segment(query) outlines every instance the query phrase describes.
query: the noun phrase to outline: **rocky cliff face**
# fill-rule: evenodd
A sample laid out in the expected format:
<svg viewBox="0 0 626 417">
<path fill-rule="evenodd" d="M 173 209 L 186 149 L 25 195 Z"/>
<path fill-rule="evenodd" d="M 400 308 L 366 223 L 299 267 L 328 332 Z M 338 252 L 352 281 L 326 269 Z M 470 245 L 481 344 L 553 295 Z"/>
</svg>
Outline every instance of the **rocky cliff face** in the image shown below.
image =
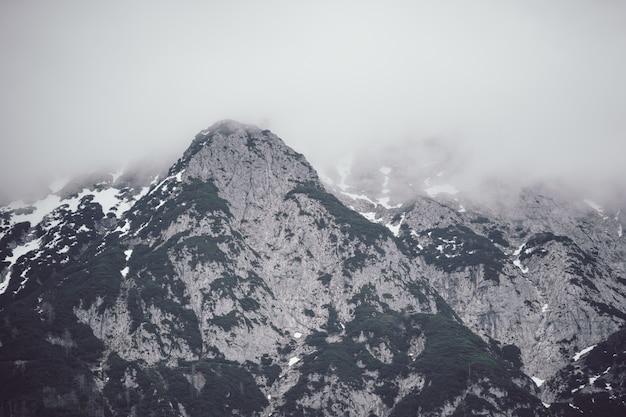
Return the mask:
<svg viewBox="0 0 626 417">
<path fill-rule="evenodd" d="M 486 342 L 469 330 L 433 287 L 435 267 L 416 258 L 413 242 L 398 240 L 388 228 L 369 222 L 326 191 L 309 163 L 270 132 L 224 120 L 199 134 L 180 160 L 122 216 L 111 216 L 108 223 L 94 202 L 94 238 L 36 287 L 4 302 L 0 327 L 0 365 L 3 414 L 146 415 L 151 412 L 166 415 L 349 415 L 353 416 L 456 415 L 549 415 L 536 396 L 536 387 L 520 370 L 519 350 Z M 39 276 L 15 265 L 29 262 L 30 255 L 17 256 L 14 245 L 4 245 L 11 289 L 20 273 L 37 283 Z M 11 239 L 26 242 L 14 225 Z M 39 247 L 25 253 L 41 258 Z"/>
<path fill-rule="evenodd" d="M 398 235 L 424 270 L 428 280 L 468 327 L 487 340 L 503 347 L 519 349 L 524 371 L 540 385 L 545 380 L 550 380 L 550 388 L 543 393 L 543 399 L 547 404 L 566 401 L 567 395 L 560 397 L 554 393 L 560 389 L 570 392 L 563 379 L 573 378 L 571 365 L 577 352 L 607 340 L 622 327 L 626 318 L 626 290 L 624 278 L 626 247 L 623 235 L 623 220 L 618 209 L 611 213 L 592 201 L 566 196 L 558 190 L 539 186 L 526 188 L 500 204 L 487 205 L 461 193 L 417 196 L 398 207 L 385 207 L 385 191 L 394 188 L 392 168 L 382 168 L 376 186 L 371 180 L 362 186 L 353 176 L 352 188 L 344 186 L 351 180 L 344 178 L 342 186 L 335 190 L 342 200 L 378 223 L 385 224 Z M 585 414 L 593 413 L 593 407 L 587 407 Z M 573 413 L 579 411 L 565 403 Z M 621 398 L 614 390 L 610 395 Z"/>
</svg>

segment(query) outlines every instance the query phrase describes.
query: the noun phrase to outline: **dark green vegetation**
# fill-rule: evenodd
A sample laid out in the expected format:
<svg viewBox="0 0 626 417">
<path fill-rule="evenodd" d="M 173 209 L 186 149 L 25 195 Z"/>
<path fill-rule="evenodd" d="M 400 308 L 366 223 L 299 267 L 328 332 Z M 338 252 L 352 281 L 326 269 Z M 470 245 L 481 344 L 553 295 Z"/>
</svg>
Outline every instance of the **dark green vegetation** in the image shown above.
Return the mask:
<svg viewBox="0 0 626 417">
<path fill-rule="evenodd" d="M 286 199 L 292 198 L 296 194 L 303 194 L 312 199 L 317 201 L 332 215 L 342 232 L 353 238 L 359 239 L 369 246 L 375 245 L 376 241 L 383 238 L 393 239 L 393 236 L 389 230 L 381 225 L 372 223 L 354 211 L 345 206 L 334 196 L 313 183 L 303 183 L 298 185 L 286 195 Z M 323 225 L 318 226 L 323 227 Z"/>
<path fill-rule="evenodd" d="M 212 213 L 218 212 L 218 215 L 212 217 L 213 226 L 217 232 L 227 219 L 232 216 L 227 202 L 218 195 L 217 188 L 212 182 L 204 182 L 197 179 L 192 179 L 187 182 L 178 182 L 173 176 L 168 179 L 164 180 L 160 187 L 155 189 L 138 201 L 129 213 L 128 218 L 131 222 L 131 229 L 137 231 L 139 236 L 144 237 L 156 234 L 166 226 L 170 224 L 182 214 L 187 211 L 191 210 L 197 220 L 201 219 Z"/>
<path fill-rule="evenodd" d="M 462 271 L 469 267 L 483 266 L 485 279 L 492 280 L 499 283 L 499 276 L 502 270 L 506 256 L 489 238 L 478 234 L 466 226 L 457 225 L 444 228 L 429 229 L 419 234 L 423 236 L 429 236 L 431 243 L 421 251 L 414 249 L 417 255 L 423 256 L 425 261 L 436 266 L 446 272 Z M 492 235 L 492 239 L 499 236 Z"/>
<path fill-rule="evenodd" d="M 409 315 L 389 310 L 381 312 L 366 300 L 368 291 L 361 291 L 362 299 L 356 308 L 354 320 L 345 324 L 345 336 L 340 341 L 331 343 L 327 341 L 330 334 L 341 331 L 337 329 L 313 333 L 307 337 L 306 343 L 317 348 L 314 352 L 304 357 L 300 365 L 301 376 L 298 382 L 285 396 L 286 402 L 281 411 L 290 416 L 323 415 L 340 412 L 336 408 L 338 404 L 320 404 L 321 409 L 312 410 L 298 404 L 298 400 L 313 395 L 331 383 L 360 391 L 371 383 L 375 388 L 375 393 L 391 411 L 391 416 L 415 415 L 417 411 L 434 413 L 453 398 L 460 397 L 459 415 L 478 413 L 482 410 L 496 411 L 496 407 L 486 400 L 495 389 L 506 393 L 500 405 L 515 409 L 522 405 L 533 408 L 539 405 L 538 400 L 512 382 L 513 378 L 524 379 L 523 375 L 509 359 L 517 353 L 506 348 L 508 358 L 503 357 L 501 349 L 493 349 L 481 339 L 453 318 L 442 315 L 415 314 Z M 399 396 L 401 380 L 419 376 L 425 378 L 423 389 L 415 388 L 404 397 Z M 470 384 L 479 386 L 480 396 L 465 393 Z"/>
<path fill-rule="evenodd" d="M 181 408 L 189 415 L 226 416 L 235 414 L 249 416 L 259 412 L 267 405 L 267 401 L 255 382 L 250 371 L 240 364 L 223 361 L 200 361 L 181 363 L 175 367 L 167 367 L 159 365 L 152 367 L 142 367 L 133 362 L 127 362 L 114 354 L 109 357 L 106 373 L 109 381 L 105 387 L 104 393 L 111 404 L 121 415 L 133 413 L 137 415 L 152 415 L 156 410 L 159 416 L 179 415 Z M 254 366 L 252 371 L 259 371 Z M 132 381 L 130 384 L 124 381 Z"/>
<path fill-rule="evenodd" d="M 555 416 L 578 416 L 582 415 L 594 417 L 607 416 L 621 416 L 626 415 L 626 356 L 626 327 L 611 335 L 606 341 L 599 344 L 590 352 L 578 361 L 559 372 L 555 381 L 548 381 L 566 386 L 551 408 Z"/>
</svg>

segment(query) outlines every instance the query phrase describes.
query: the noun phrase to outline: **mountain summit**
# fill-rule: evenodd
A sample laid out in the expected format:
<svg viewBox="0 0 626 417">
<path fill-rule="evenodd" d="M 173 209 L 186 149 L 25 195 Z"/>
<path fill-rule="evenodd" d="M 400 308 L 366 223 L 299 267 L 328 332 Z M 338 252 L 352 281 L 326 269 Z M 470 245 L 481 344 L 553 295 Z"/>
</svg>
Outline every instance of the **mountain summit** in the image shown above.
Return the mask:
<svg viewBox="0 0 626 417">
<path fill-rule="evenodd" d="M 7 289 L 22 281 L 31 283 L 13 297 L 1 298 L 0 343 L 1 411 L 7 415 L 174 415 L 318 416 L 551 415 L 539 399 L 537 386 L 520 369 L 523 365 L 519 347 L 491 342 L 473 333 L 431 284 L 432 268 L 415 255 L 419 242 L 407 239 L 408 229 L 397 237 L 387 228 L 367 220 L 328 192 L 309 163 L 269 131 L 224 120 L 199 133 L 165 177 L 152 183 L 123 214 L 107 212 L 92 198 L 84 197 L 93 214 L 87 230 L 93 230 L 69 259 L 34 270 L 32 261 L 46 259 L 32 229 L 41 226 L 11 222 L 17 210 L 3 211 L 6 222 L 2 237 Z M 55 227 L 82 228 L 75 216 L 58 218 Z M 62 254 L 68 251 L 53 239 L 46 250 Z"/>
</svg>

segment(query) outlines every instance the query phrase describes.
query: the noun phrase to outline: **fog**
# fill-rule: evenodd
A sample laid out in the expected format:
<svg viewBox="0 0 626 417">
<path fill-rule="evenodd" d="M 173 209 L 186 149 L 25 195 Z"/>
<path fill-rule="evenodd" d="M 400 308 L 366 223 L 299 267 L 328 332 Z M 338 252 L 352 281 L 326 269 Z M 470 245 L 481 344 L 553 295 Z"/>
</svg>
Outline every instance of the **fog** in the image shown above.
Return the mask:
<svg viewBox="0 0 626 417">
<path fill-rule="evenodd" d="M 197 132 L 219 120 L 229 118 L 271 129 L 316 166 L 328 166 L 347 156 L 401 149 L 406 160 L 428 160 L 426 143 L 442 142 L 455 151 L 449 169 L 468 185 L 489 178 L 510 178 L 522 182 L 554 177 L 586 189 L 624 190 L 626 139 L 626 2 L 614 0 L 495 1 L 398 1 L 310 2 L 306 4 L 284 1 L 186 1 L 85 2 L 81 1 L 6 0 L 0 3 L 0 186 L 4 189 L 32 187 L 38 179 L 83 172 L 106 166 L 114 169 L 141 158 L 172 160 L 181 155 Z"/>
</svg>

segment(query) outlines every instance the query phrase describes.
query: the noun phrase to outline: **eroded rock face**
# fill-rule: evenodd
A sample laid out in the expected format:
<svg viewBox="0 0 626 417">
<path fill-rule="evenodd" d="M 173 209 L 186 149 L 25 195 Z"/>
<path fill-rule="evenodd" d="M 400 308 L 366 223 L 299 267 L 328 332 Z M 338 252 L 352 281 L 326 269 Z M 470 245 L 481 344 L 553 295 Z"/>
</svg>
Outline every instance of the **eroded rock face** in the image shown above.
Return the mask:
<svg viewBox="0 0 626 417">
<path fill-rule="evenodd" d="M 401 238 L 411 246 L 417 259 L 422 262 L 430 282 L 468 326 L 478 333 L 505 344 L 514 344 L 521 349 L 525 372 L 544 380 L 569 363 L 575 352 L 604 340 L 623 325 L 626 300 L 622 278 L 623 264 L 615 261 L 625 250 L 620 235 L 606 231 L 620 228 L 615 220 L 596 215 L 583 207 L 571 207 L 545 197 L 533 196 L 533 207 L 528 207 L 531 190 L 522 195 L 519 206 L 505 215 L 493 213 L 488 218 L 471 211 L 458 212 L 446 204 L 436 203 L 428 199 L 418 200 L 400 210 L 402 221 Z"/>
</svg>

